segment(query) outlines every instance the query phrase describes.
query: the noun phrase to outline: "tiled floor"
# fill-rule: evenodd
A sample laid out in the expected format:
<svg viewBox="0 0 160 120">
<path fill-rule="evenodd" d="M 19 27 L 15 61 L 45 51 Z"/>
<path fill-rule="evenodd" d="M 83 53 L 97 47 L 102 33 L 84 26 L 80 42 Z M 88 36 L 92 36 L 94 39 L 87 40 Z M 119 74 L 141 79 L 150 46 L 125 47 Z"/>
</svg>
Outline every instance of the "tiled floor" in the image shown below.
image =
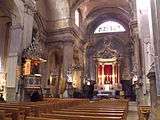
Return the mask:
<svg viewBox="0 0 160 120">
<path fill-rule="evenodd" d="M 129 102 L 129 112 L 127 118 L 127 120 L 138 120 L 138 116 L 137 107 L 137 103 L 135 102 Z"/>
</svg>

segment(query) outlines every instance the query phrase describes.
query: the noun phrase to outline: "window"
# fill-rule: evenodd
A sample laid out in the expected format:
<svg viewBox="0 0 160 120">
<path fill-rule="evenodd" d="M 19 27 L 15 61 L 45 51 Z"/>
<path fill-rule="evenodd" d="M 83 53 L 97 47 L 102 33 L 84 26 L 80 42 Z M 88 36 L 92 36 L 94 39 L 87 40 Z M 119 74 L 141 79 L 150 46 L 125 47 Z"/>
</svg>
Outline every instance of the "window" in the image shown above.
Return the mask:
<svg viewBox="0 0 160 120">
<path fill-rule="evenodd" d="M 104 33 L 117 32 L 124 32 L 125 30 L 125 29 L 120 23 L 112 21 L 108 21 L 103 23 L 97 27 L 94 33 L 96 34 L 97 33 Z"/>
<path fill-rule="evenodd" d="M 78 10 L 76 10 L 75 13 L 75 24 L 79 27 L 80 14 Z"/>
</svg>

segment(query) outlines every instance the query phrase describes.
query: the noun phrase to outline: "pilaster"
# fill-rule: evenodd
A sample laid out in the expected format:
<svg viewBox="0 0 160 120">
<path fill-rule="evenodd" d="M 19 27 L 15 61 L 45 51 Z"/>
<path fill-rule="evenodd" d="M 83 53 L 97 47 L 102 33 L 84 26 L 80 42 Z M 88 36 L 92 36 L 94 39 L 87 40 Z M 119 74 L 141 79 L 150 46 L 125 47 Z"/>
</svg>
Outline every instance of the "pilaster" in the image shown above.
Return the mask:
<svg viewBox="0 0 160 120">
<path fill-rule="evenodd" d="M 64 79 L 65 79 L 67 84 L 66 85 L 66 90 L 68 95 L 63 97 L 73 97 L 73 88 L 72 84 L 73 80 L 72 81 L 73 77 L 72 79 L 73 73 L 73 42 L 69 41 L 70 42 L 64 42 L 63 51 L 63 58 L 64 72 L 63 70 L 64 74 Z"/>
<path fill-rule="evenodd" d="M 7 93 L 6 98 L 7 96 L 7 101 L 13 101 L 15 100 L 16 86 L 18 81 L 17 80 L 17 71 L 16 73 L 18 66 L 18 58 L 20 54 L 22 51 L 22 46 L 21 48 L 22 40 L 22 33 L 23 29 L 21 25 L 17 24 L 18 25 L 12 25 L 11 30 L 11 41 L 10 46 L 9 53 L 7 61 L 7 82 L 6 89 Z"/>
<path fill-rule="evenodd" d="M 23 42 L 23 47 L 24 49 L 30 45 L 32 38 L 33 23 L 34 19 L 34 14 L 36 11 L 36 4 L 35 0 L 25 0 L 23 1 L 24 3 L 24 21 L 23 25 L 24 23 L 24 27 Z"/>
<path fill-rule="evenodd" d="M 156 118 L 156 111 L 158 103 L 157 105 L 158 96 L 157 98 L 156 80 L 155 72 L 154 68 L 155 70 L 154 66 L 155 65 L 153 65 L 147 76 L 149 78 L 150 82 L 150 91 L 151 105 L 151 110 L 150 119 L 153 120 L 159 120 L 157 119 Z"/>
</svg>

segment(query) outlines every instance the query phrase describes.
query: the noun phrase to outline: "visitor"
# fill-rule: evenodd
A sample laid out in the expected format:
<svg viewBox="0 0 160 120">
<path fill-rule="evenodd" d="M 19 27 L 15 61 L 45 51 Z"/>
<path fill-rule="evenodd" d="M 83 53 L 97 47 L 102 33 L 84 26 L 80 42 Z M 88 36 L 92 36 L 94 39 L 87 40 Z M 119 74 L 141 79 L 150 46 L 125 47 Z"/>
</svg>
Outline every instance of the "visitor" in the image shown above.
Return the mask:
<svg viewBox="0 0 160 120">
<path fill-rule="evenodd" d="M 32 95 L 31 96 L 31 102 L 35 102 L 43 100 L 42 99 L 42 98 L 38 91 L 34 91 Z"/>
<path fill-rule="evenodd" d="M 90 86 L 89 87 L 89 91 L 88 95 L 89 93 L 88 98 L 91 99 L 93 98 L 94 88 L 94 83 L 91 82 Z"/>
<path fill-rule="evenodd" d="M 0 102 L 5 102 L 4 97 L 3 99 L 3 94 L 0 94 Z"/>
</svg>

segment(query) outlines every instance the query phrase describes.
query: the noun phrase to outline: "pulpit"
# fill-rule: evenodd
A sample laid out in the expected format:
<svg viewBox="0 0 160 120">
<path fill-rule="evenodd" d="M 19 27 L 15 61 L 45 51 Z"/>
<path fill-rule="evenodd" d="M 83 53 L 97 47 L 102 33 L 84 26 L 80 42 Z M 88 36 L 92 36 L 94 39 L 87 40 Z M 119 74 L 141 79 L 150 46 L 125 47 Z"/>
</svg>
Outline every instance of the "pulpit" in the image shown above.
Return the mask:
<svg viewBox="0 0 160 120">
<path fill-rule="evenodd" d="M 25 60 L 24 58 L 23 65 L 23 83 L 24 95 L 24 99 L 25 101 L 29 101 L 30 99 L 30 97 L 34 91 L 38 91 L 41 95 L 42 94 L 41 83 L 41 75 L 39 71 L 39 67 L 40 65 L 43 61 L 36 59 L 32 59 L 26 58 Z"/>
</svg>

